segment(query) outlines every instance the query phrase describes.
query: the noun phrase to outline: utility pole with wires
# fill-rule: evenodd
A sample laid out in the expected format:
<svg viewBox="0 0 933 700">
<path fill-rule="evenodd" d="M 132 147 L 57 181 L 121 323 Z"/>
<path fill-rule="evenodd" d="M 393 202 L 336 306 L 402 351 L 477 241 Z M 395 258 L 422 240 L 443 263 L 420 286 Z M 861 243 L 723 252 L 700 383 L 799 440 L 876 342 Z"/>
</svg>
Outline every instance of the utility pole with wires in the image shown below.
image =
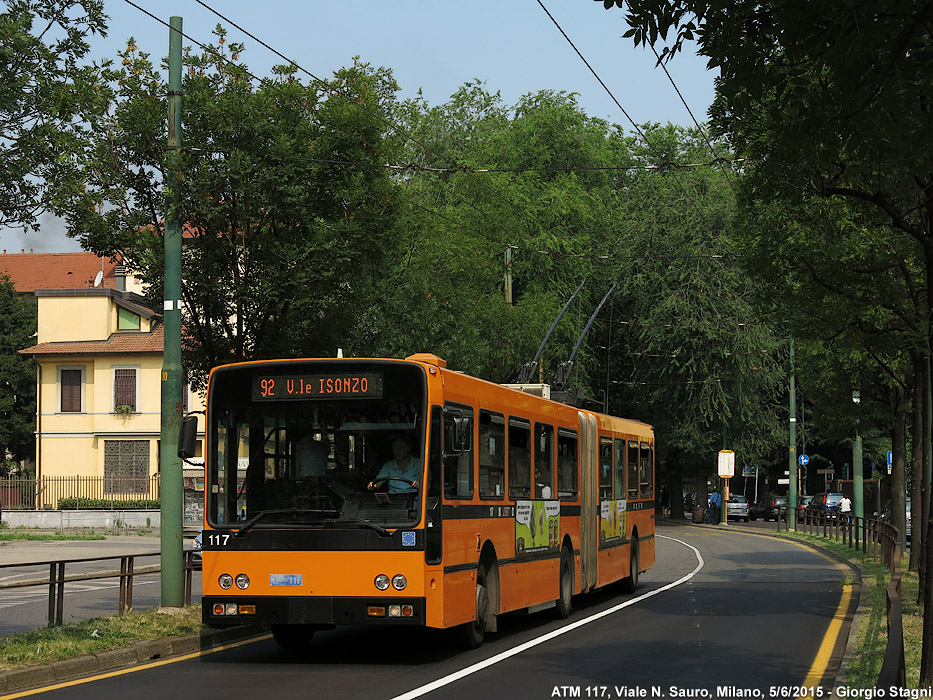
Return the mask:
<svg viewBox="0 0 933 700">
<path fill-rule="evenodd" d="M 160 484 L 161 520 L 161 606 L 178 609 L 184 605 L 183 587 L 182 510 L 183 483 L 181 462 L 177 449 L 182 413 L 183 374 L 181 364 L 181 281 L 182 225 L 178 212 L 180 197 L 178 183 L 177 160 L 181 145 L 182 43 L 182 18 L 174 15 L 170 20 L 168 126 L 167 158 L 170 162 L 165 183 L 170 189 L 167 197 L 164 232 L 164 332 L 161 403 Z"/>
</svg>

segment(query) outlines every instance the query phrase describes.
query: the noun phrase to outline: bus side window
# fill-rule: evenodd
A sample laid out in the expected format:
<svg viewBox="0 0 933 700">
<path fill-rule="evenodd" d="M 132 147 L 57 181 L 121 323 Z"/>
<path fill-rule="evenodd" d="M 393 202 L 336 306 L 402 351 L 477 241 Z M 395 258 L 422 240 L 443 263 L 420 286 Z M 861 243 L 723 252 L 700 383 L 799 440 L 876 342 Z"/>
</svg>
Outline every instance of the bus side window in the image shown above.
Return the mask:
<svg viewBox="0 0 933 700">
<path fill-rule="evenodd" d="M 613 480 L 612 455 L 613 451 L 611 438 L 601 437 L 599 443 L 599 462 L 600 466 L 599 477 L 599 491 L 601 499 L 608 499 L 612 498 L 612 478 Z"/>
<path fill-rule="evenodd" d="M 626 440 L 619 438 L 615 438 L 614 442 L 615 460 L 615 492 L 618 499 L 625 497 L 626 491 L 626 486 L 625 482 L 626 476 Z"/>
<path fill-rule="evenodd" d="M 478 446 L 479 464 L 479 494 L 481 498 L 488 498 L 499 499 L 504 498 L 505 482 L 505 421 L 503 415 L 481 410 L 479 422 L 479 442 Z"/>
<path fill-rule="evenodd" d="M 473 430 L 473 408 L 466 406 L 458 406 L 446 405 L 444 413 L 444 494 L 446 499 L 472 499 L 474 486 L 473 453 L 473 444 L 472 435 L 460 433 Z"/>
<path fill-rule="evenodd" d="M 559 498 L 563 500 L 576 500 L 578 491 L 578 437 L 576 432 L 561 427 L 558 431 L 557 446 L 557 473 Z"/>
<path fill-rule="evenodd" d="M 628 457 L 627 461 L 628 467 L 628 496 L 629 500 L 634 500 L 639 498 L 639 457 L 638 442 L 631 440 L 628 443 Z"/>
<path fill-rule="evenodd" d="M 535 451 L 534 456 L 535 478 L 535 498 L 546 499 L 552 499 L 554 492 L 554 481 L 553 426 L 547 424 L 535 423 Z"/>
<path fill-rule="evenodd" d="M 651 499 L 653 495 L 653 447 L 648 443 L 641 443 L 641 472 L 640 483 L 641 498 L 646 499 Z"/>
<path fill-rule="evenodd" d="M 531 436 L 530 421 L 520 418 L 510 417 L 508 434 L 509 494 L 510 498 L 527 498 L 531 496 Z"/>
</svg>

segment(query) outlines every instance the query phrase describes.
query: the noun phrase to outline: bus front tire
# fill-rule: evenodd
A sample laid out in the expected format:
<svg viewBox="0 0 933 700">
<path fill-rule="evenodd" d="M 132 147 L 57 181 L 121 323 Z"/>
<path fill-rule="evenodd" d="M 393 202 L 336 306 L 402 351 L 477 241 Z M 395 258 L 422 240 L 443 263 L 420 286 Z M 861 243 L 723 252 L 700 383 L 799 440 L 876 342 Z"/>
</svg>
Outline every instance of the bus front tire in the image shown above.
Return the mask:
<svg viewBox="0 0 933 700">
<path fill-rule="evenodd" d="M 296 649 L 306 647 L 310 642 L 314 633 L 314 628 L 310 625 L 304 625 L 298 624 L 294 625 L 274 624 L 271 627 L 272 634 L 275 641 L 281 647 L 289 649 Z"/>
<path fill-rule="evenodd" d="M 463 644 L 467 649 L 476 649 L 482 645 L 485 637 L 489 607 L 489 598 L 485 575 L 480 575 L 477 580 L 476 591 L 476 603 L 475 620 L 461 625 L 461 636 Z"/>
</svg>

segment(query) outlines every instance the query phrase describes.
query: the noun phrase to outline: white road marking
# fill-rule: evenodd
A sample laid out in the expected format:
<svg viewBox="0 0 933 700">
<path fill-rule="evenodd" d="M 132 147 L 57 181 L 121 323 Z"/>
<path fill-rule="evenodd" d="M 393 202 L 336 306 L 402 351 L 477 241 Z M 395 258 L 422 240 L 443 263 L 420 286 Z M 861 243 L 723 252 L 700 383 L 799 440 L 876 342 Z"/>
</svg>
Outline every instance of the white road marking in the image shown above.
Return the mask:
<svg viewBox="0 0 933 700">
<path fill-rule="evenodd" d="M 492 657 L 396 697 L 392 700 L 412 700 L 487 668 L 507 659 L 583 626 L 685 583 L 694 577 L 703 567 L 705 563 L 698 549 L 683 541 L 675 538 L 655 534 L 659 538 L 668 539 L 679 543 L 693 551 L 698 561 L 696 568 L 681 578 L 610 608 L 569 624 L 542 636 L 524 643 Z"/>
</svg>

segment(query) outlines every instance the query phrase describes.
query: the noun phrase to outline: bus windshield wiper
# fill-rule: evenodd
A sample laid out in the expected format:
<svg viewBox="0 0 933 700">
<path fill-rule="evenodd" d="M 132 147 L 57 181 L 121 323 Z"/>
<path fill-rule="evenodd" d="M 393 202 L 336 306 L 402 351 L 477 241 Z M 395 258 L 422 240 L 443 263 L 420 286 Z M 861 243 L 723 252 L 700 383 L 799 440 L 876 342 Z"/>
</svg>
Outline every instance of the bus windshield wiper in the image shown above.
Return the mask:
<svg viewBox="0 0 933 700">
<path fill-rule="evenodd" d="M 333 511 L 314 509 L 306 509 L 290 508 L 288 509 L 271 509 L 261 511 L 241 525 L 239 529 L 234 536 L 239 537 L 244 535 L 260 520 L 269 515 L 274 515 L 287 514 L 291 515 L 308 514 L 319 514 L 332 513 Z"/>
<path fill-rule="evenodd" d="M 386 537 L 390 537 L 393 535 L 388 530 L 367 520 L 361 519 L 331 519 L 323 521 L 324 524 L 331 525 L 336 525 L 345 523 L 349 524 L 364 525 L 376 531 L 381 536 Z"/>
</svg>

